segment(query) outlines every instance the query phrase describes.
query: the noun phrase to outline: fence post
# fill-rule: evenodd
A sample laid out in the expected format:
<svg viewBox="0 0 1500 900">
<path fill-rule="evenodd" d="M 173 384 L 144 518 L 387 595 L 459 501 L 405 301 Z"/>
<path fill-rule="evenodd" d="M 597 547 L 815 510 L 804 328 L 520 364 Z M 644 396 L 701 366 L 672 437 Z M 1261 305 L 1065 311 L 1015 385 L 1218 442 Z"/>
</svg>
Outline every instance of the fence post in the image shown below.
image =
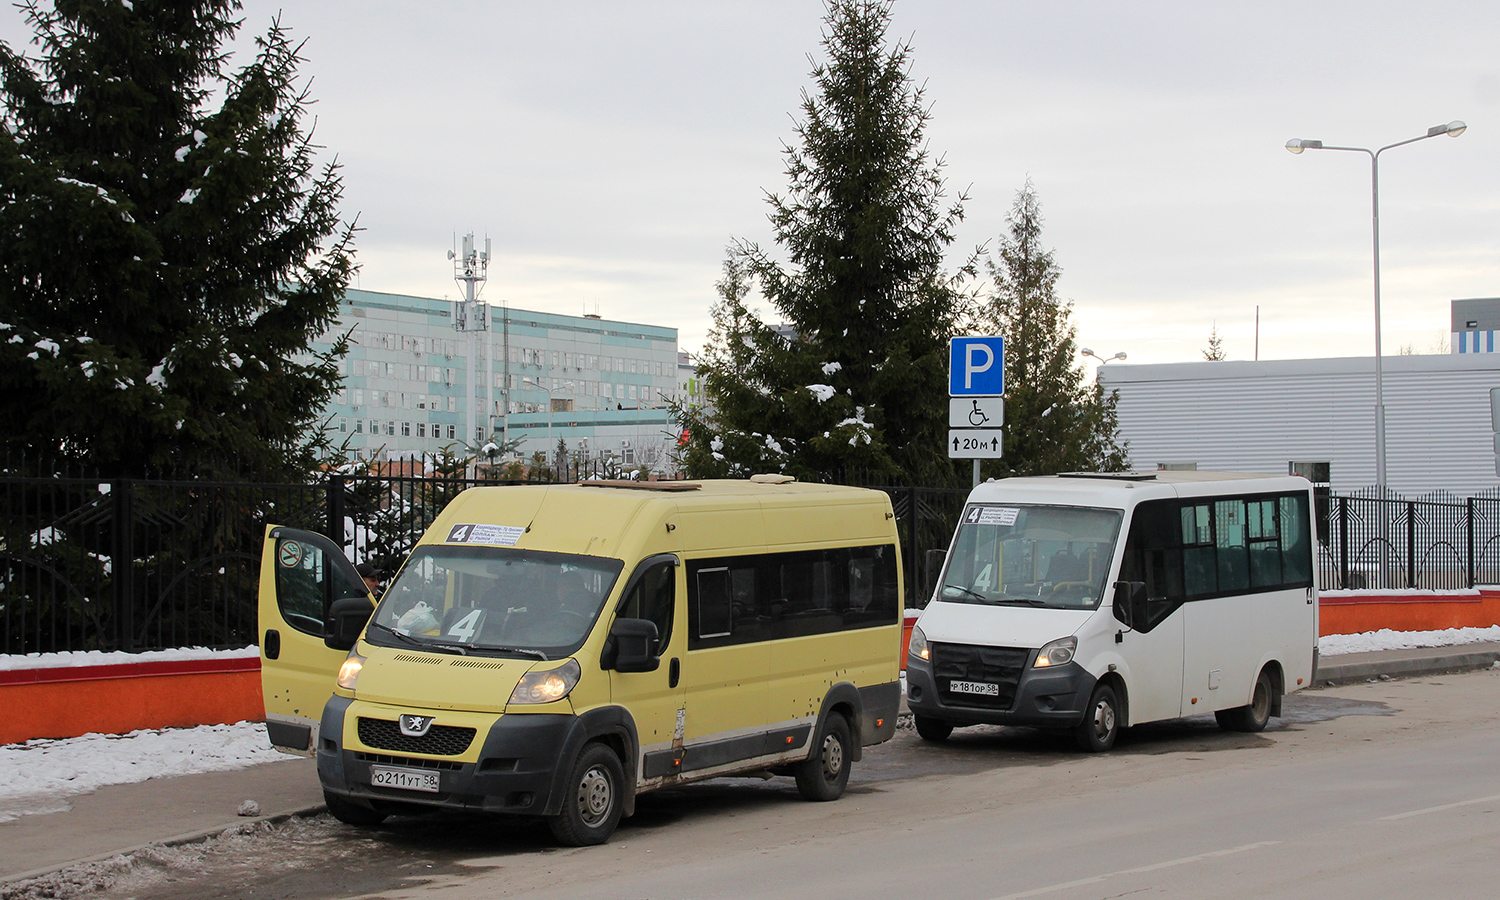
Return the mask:
<svg viewBox="0 0 1500 900">
<path fill-rule="evenodd" d="M 130 651 L 134 649 L 134 609 L 133 520 L 133 483 L 129 480 L 117 480 L 110 483 L 113 509 L 113 529 L 111 555 L 111 567 L 117 646 L 119 650 Z"/>
<path fill-rule="evenodd" d="M 1466 498 L 1467 516 L 1466 524 L 1467 564 L 1467 585 L 1470 589 L 1474 588 L 1476 581 L 1476 568 L 1474 556 L 1474 539 L 1475 535 L 1474 524 L 1475 505 L 1473 496 Z"/>
<path fill-rule="evenodd" d="M 1407 501 L 1407 589 L 1414 589 L 1416 585 L 1415 532 L 1415 520 L 1416 504 L 1412 501 Z"/>
<path fill-rule="evenodd" d="M 917 546 L 918 522 L 917 488 L 913 486 L 908 488 L 908 512 L 907 557 L 910 561 L 907 567 L 909 584 L 908 597 L 917 596 L 920 583 L 918 569 L 920 564 L 919 553 Z"/>
<path fill-rule="evenodd" d="M 1345 497 L 1338 498 L 1339 506 L 1339 556 L 1340 588 L 1348 590 L 1350 585 L 1349 578 L 1349 535 L 1348 506 L 1349 498 Z"/>
<path fill-rule="evenodd" d="M 346 475 L 334 474 L 329 477 L 326 487 L 326 500 L 327 518 L 326 535 L 342 549 L 345 543 L 344 522 L 345 493 Z"/>
</svg>

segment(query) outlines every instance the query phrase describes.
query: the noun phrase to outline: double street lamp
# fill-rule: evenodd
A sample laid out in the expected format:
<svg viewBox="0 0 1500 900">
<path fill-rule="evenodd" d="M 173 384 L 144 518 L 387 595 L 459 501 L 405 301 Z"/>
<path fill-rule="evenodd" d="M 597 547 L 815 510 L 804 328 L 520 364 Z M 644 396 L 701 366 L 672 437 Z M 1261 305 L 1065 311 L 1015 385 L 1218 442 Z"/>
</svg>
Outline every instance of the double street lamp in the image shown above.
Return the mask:
<svg viewBox="0 0 1500 900">
<path fill-rule="evenodd" d="M 1123 351 L 1115 353 L 1113 356 L 1107 358 L 1100 356 L 1090 349 L 1082 347 L 1079 351 L 1081 355 L 1098 359 L 1102 365 L 1112 361 L 1118 360 L 1123 361 L 1127 359 L 1127 354 Z"/>
<path fill-rule="evenodd" d="M 552 441 L 552 408 L 553 404 L 552 399 L 553 390 L 543 385 L 540 381 L 529 378 L 522 378 L 522 384 L 546 392 L 548 396 L 547 413 L 548 433 L 547 431 L 548 457 L 554 453 Z M 565 387 L 570 389 L 574 387 L 574 381 L 563 382 Z"/>
<path fill-rule="evenodd" d="M 1390 149 L 1445 134 L 1453 138 L 1461 135 L 1467 127 L 1463 121 L 1454 121 L 1429 128 L 1426 134 L 1381 147 L 1375 150 L 1360 147 L 1326 146 L 1320 140 L 1290 139 L 1284 147 L 1295 156 L 1306 150 L 1335 150 L 1365 153 L 1370 157 L 1372 178 L 1372 221 L 1373 243 L 1376 407 L 1375 414 L 1376 448 L 1376 480 L 1378 488 L 1383 495 L 1387 485 L 1385 408 L 1383 402 L 1383 372 L 1381 342 L 1380 296 L 1380 264 L 1378 162 L 1380 154 Z"/>
</svg>

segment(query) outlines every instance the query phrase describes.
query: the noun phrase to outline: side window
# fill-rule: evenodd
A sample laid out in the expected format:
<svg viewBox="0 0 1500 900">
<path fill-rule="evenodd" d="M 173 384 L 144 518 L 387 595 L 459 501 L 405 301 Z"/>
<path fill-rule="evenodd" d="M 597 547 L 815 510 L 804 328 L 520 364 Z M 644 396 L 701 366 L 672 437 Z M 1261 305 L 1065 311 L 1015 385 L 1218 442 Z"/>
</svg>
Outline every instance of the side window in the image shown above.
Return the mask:
<svg viewBox="0 0 1500 900">
<path fill-rule="evenodd" d="M 1194 597 L 1212 594 L 1217 590 L 1217 570 L 1215 559 L 1213 532 L 1212 506 L 1206 504 L 1184 505 L 1181 512 L 1182 541 L 1183 545 L 1184 589 L 1187 596 Z"/>
<path fill-rule="evenodd" d="M 1280 545 L 1282 553 L 1282 573 L 1284 583 L 1289 586 L 1300 587 L 1312 585 L 1311 544 L 1307 498 L 1304 493 L 1279 497 L 1280 525 Z"/>
<path fill-rule="evenodd" d="M 658 632 L 656 652 L 659 656 L 670 643 L 675 605 L 676 566 L 668 561 L 653 566 L 637 581 L 619 608 L 618 613 L 619 617 L 647 619 L 656 624 Z"/>
<path fill-rule="evenodd" d="M 1148 501 L 1138 505 L 1133 513 L 1121 568 L 1121 580 L 1145 582 L 1147 597 L 1147 620 L 1137 625 L 1139 631 L 1148 632 L 1170 615 L 1184 602 L 1183 572 L 1180 524 L 1177 504 L 1173 501 Z"/>
<path fill-rule="evenodd" d="M 726 567 L 699 570 L 696 575 L 696 627 L 692 635 L 699 639 L 731 636 L 733 619 L 732 615 L 733 595 L 730 570 Z"/>
<path fill-rule="evenodd" d="M 688 565 L 689 650 L 896 624 L 899 595 L 896 548 L 891 544 L 861 547 L 765 554 L 690 561 Z"/>
<path fill-rule="evenodd" d="M 1277 499 L 1272 498 L 1251 500 L 1247 504 L 1246 538 L 1249 554 L 1251 587 L 1257 588 L 1278 586 L 1282 584 L 1282 554 L 1279 536 L 1279 520 Z"/>
<path fill-rule="evenodd" d="M 368 592 L 362 583 L 357 583 L 338 566 L 321 543 L 326 542 L 320 536 L 293 532 L 277 538 L 275 549 L 276 569 L 275 579 L 277 603 L 283 619 L 292 628 L 308 634 L 322 636 L 324 632 L 324 618 L 328 605 L 337 599 L 368 597 Z"/>
<path fill-rule="evenodd" d="M 1225 593 L 1243 591 L 1249 588 L 1249 563 L 1246 540 L 1245 513 L 1245 501 L 1238 499 L 1216 501 L 1214 505 L 1214 532 L 1218 567 L 1218 590 Z"/>
</svg>

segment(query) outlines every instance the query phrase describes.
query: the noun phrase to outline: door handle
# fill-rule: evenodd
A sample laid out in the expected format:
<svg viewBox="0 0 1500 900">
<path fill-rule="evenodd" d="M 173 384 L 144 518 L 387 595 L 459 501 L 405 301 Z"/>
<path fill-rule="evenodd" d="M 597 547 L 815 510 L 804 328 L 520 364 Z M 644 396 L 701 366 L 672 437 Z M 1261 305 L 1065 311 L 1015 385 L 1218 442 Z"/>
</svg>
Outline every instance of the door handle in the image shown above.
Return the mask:
<svg viewBox="0 0 1500 900">
<path fill-rule="evenodd" d="M 279 631 L 272 629 L 268 629 L 265 634 L 262 644 L 263 653 L 267 659 L 274 660 L 279 658 L 281 646 Z"/>
<path fill-rule="evenodd" d="M 669 661 L 669 688 L 676 688 L 679 683 L 681 671 L 680 660 L 674 657 Z"/>
</svg>

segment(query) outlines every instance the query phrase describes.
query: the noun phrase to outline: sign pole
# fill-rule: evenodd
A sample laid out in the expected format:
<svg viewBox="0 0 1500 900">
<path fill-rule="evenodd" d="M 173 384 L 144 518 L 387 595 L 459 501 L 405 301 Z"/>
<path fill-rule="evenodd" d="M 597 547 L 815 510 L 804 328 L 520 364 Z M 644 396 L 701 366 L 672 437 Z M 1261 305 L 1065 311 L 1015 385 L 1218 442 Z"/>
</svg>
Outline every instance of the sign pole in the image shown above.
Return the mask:
<svg viewBox="0 0 1500 900">
<path fill-rule="evenodd" d="M 980 466 L 980 459 L 973 459 L 973 487 L 978 487 L 981 481 Z"/>
</svg>

